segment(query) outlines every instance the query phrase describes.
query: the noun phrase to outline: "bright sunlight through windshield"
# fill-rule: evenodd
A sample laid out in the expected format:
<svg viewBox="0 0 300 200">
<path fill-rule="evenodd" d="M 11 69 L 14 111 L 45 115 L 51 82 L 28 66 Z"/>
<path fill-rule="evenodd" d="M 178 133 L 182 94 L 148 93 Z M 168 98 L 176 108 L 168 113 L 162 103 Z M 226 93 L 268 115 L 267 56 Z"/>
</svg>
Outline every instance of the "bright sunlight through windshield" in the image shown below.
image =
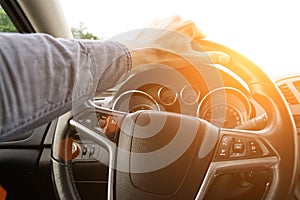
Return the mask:
<svg viewBox="0 0 300 200">
<path fill-rule="evenodd" d="M 300 45 L 300 30 L 298 27 L 300 16 L 297 0 L 264 0 L 266 1 L 254 0 L 243 1 L 237 0 L 229 0 L 225 1 L 221 0 L 184 0 L 180 1 L 176 0 L 159 0 L 145 1 L 131 0 L 127 1 L 117 0 L 104 1 L 92 0 L 61 0 L 64 11 L 70 27 L 78 27 L 80 23 L 83 23 L 87 30 L 100 38 L 108 39 L 118 34 L 138 28 L 142 28 L 146 26 L 155 19 L 178 15 L 185 19 L 190 19 L 194 21 L 206 35 L 208 39 L 219 43 L 229 47 L 243 54 L 261 67 L 270 76 L 277 76 L 296 73 L 300 73 L 300 65 L 296 59 L 300 53 L 298 48 Z"/>
</svg>

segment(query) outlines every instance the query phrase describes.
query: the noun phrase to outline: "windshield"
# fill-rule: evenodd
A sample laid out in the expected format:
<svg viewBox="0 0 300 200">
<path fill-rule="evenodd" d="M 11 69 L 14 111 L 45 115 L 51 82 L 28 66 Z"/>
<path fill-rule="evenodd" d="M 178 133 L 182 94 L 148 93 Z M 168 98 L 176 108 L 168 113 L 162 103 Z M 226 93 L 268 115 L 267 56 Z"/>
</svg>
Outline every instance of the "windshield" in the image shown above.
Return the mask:
<svg viewBox="0 0 300 200">
<path fill-rule="evenodd" d="M 273 77 L 290 74 L 299 73 L 300 69 L 299 64 L 297 59 L 300 52 L 298 48 L 300 45 L 300 33 L 299 24 L 300 14 L 297 0 L 249 0 L 245 1 L 235 0 L 208 0 L 204 1 L 200 0 L 162 0 L 143 1 L 133 0 L 126 1 L 120 0 L 101 1 L 95 0 L 61 0 L 64 11 L 70 27 L 77 27 L 86 28 L 86 30 L 99 38 L 108 39 L 118 34 L 146 26 L 155 19 L 178 15 L 185 19 L 193 20 L 200 28 L 207 37 L 207 39 L 214 41 L 229 47 L 241 53 L 250 59 L 258 65 L 269 75 Z"/>
</svg>

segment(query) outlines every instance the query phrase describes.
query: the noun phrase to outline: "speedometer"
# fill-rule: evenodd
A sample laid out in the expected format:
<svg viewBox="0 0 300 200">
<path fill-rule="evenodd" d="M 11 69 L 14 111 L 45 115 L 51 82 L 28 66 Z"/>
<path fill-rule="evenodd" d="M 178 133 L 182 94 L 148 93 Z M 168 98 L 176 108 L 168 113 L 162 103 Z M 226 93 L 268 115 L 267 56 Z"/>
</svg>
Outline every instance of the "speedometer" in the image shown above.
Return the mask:
<svg viewBox="0 0 300 200">
<path fill-rule="evenodd" d="M 205 96 L 201 101 L 198 108 L 198 117 L 202 118 L 219 127 L 228 128 L 233 128 L 240 125 L 246 121 L 249 120 L 251 112 L 251 105 L 246 95 L 240 91 L 234 88 L 228 87 L 221 87 L 223 88 L 218 88 L 212 91 Z"/>
<path fill-rule="evenodd" d="M 240 114 L 240 110 L 235 107 L 231 105 L 218 105 L 211 107 L 203 112 L 203 119 L 204 119 L 219 127 L 233 128 L 240 125 L 244 120 L 244 119 L 241 112 Z M 212 113 L 214 112 L 220 113 L 224 113 L 225 117 L 221 117 L 224 116 L 221 114 L 218 119 L 218 117 L 212 117 Z"/>
</svg>

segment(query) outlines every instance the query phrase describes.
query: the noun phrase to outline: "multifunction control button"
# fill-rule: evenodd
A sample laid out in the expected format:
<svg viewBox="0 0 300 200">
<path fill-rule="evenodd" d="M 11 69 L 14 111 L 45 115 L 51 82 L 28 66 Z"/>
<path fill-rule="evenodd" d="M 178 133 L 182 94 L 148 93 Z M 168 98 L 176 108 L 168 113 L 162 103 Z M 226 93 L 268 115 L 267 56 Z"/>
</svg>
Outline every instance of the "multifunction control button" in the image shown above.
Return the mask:
<svg viewBox="0 0 300 200">
<path fill-rule="evenodd" d="M 224 135 L 221 139 L 218 149 L 217 154 L 217 158 L 221 159 L 236 158 L 261 156 L 263 153 L 261 145 L 256 139 L 244 137 Z"/>
</svg>

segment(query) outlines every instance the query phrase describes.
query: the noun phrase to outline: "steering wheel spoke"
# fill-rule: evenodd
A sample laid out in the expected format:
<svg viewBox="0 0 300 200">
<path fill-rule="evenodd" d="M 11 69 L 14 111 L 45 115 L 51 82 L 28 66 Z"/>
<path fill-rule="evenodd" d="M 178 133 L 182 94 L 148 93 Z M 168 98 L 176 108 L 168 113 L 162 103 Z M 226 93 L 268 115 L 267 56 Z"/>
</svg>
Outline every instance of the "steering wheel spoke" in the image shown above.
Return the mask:
<svg viewBox="0 0 300 200">
<path fill-rule="evenodd" d="M 89 109 L 82 113 L 74 117 L 70 122 L 73 128 L 83 136 L 93 141 L 99 145 L 104 147 L 111 148 L 115 148 L 118 137 L 119 128 L 126 113 L 121 112 L 104 108 L 97 108 L 95 109 Z"/>
<path fill-rule="evenodd" d="M 260 170 L 268 169 L 274 167 L 278 164 L 280 160 L 273 149 L 273 148 L 266 140 L 263 135 L 254 133 L 250 131 L 244 131 L 232 129 L 220 129 L 219 139 L 219 143 L 217 145 L 215 154 L 209 167 L 205 177 L 200 188 L 196 198 L 198 200 L 204 199 L 206 192 L 214 180 L 218 175 L 238 172 Z"/>
<path fill-rule="evenodd" d="M 70 122 L 72 126 L 80 135 L 80 136 L 88 139 L 94 142 L 108 151 L 109 155 L 108 168 L 109 166 L 108 173 L 108 190 L 107 195 L 108 193 L 107 199 L 113 199 L 114 177 L 114 172 L 116 159 L 117 143 L 119 135 L 119 127 L 126 113 L 121 112 L 104 108 L 95 108 L 97 109 L 87 110 L 81 114 L 74 117 Z"/>
<path fill-rule="evenodd" d="M 226 161 L 242 160 L 260 158 L 270 157 L 277 156 L 272 146 L 264 136 L 263 134 L 258 134 L 251 131 L 238 130 L 232 129 L 220 129 L 220 139 L 215 156 L 214 155 L 213 161 L 217 162 Z"/>
</svg>

